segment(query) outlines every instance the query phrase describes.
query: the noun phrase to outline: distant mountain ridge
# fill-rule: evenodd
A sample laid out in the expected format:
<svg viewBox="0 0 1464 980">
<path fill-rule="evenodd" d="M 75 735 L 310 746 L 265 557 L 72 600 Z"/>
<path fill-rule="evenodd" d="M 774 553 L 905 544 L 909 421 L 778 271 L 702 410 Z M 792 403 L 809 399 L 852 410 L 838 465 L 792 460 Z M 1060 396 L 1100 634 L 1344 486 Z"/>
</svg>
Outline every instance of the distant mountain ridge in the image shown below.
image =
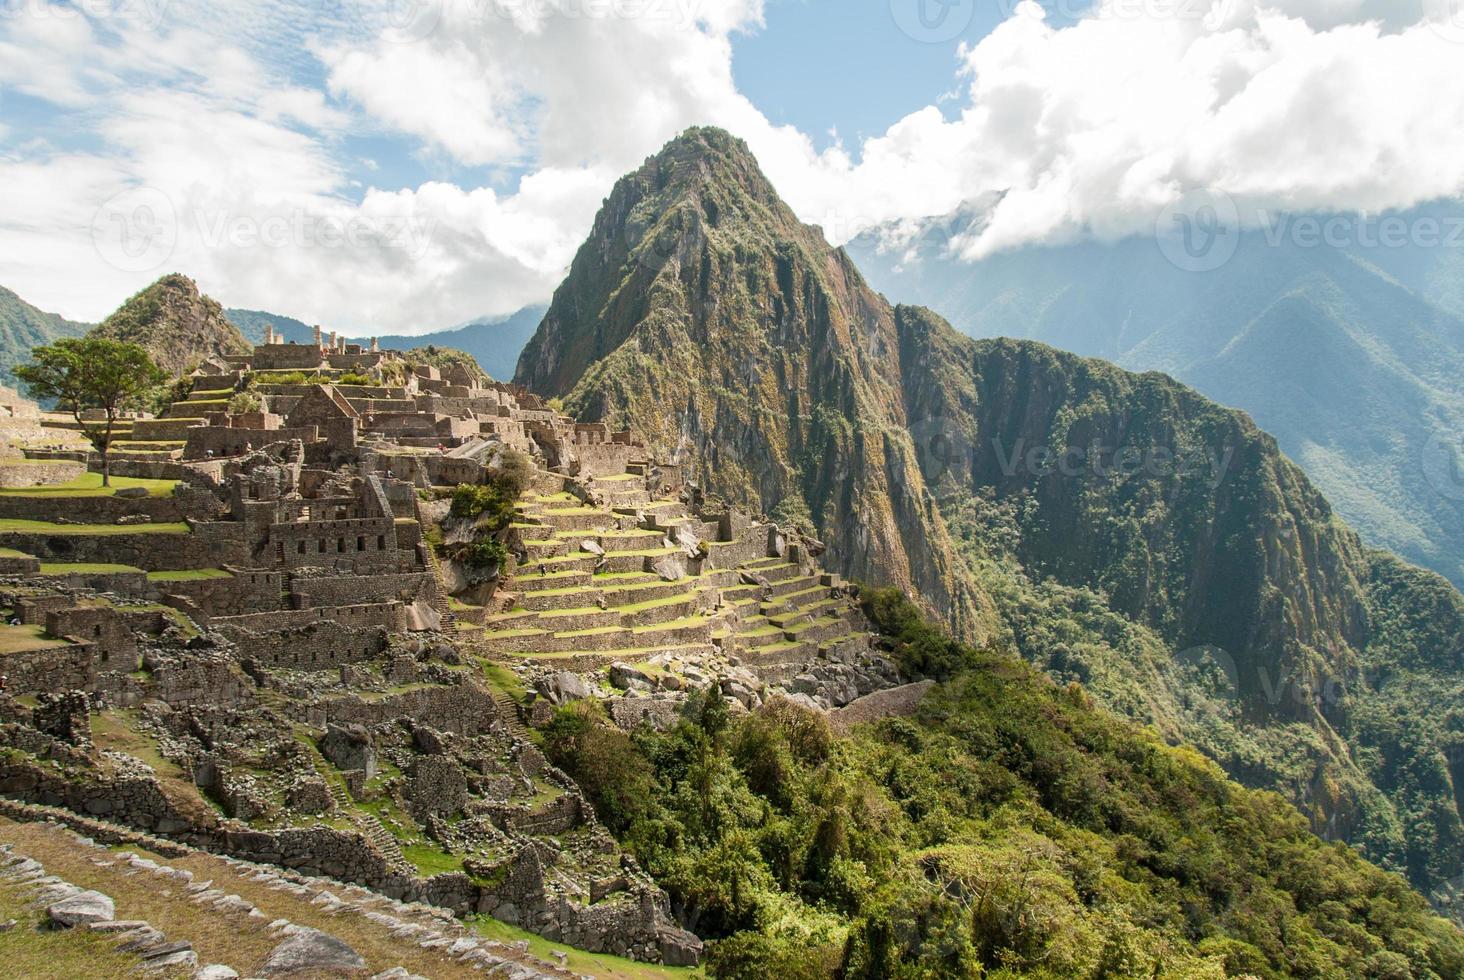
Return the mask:
<svg viewBox="0 0 1464 980">
<path fill-rule="evenodd" d="M 376 340 L 385 348 L 403 350 L 431 346 L 461 350 L 472 356 L 489 376 L 498 380 L 511 380 L 518 356 L 546 311 L 546 306 L 530 306 L 507 316 L 480 318 L 460 327 L 418 335 L 379 335 Z M 266 325 L 271 325 L 288 341 L 307 344 L 313 340 L 313 328 L 292 317 L 260 311 L 230 308 L 224 312 L 252 343 L 261 343 Z M 352 337 L 358 341 L 368 338 Z"/>
<path fill-rule="evenodd" d="M 85 334 L 94 325 L 69 320 L 55 314 L 42 311 L 23 300 L 11 290 L 0 287 L 0 383 L 14 387 L 17 383 L 12 373 L 13 367 L 28 362 L 31 348 L 65 337 L 77 337 Z"/>
<path fill-rule="evenodd" d="M 1264 231 L 1245 234 L 1229 263 L 1207 274 L 1182 271 L 1167 261 L 1151 239 L 1019 250 L 968 265 L 947 257 L 942 246 L 980 216 L 967 214 L 928 226 L 912 257 L 875 247 L 873 236 L 850 247 L 873 284 L 895 300 L 927 304 L 972 337 L 1027 337 L 1136 370 L 1163 370 L 1216 400 L 1248 411 L 1306 471 L 1365 538 L 1464 585 L 1464 482 L 1451 476 L 1464 457 L 1464 248 L 1302 247 L 1290 235 Z M 1464 206 L 1445 203 L 1401 216 L 1411 226 L 1464 224 Z"/>
</svg>

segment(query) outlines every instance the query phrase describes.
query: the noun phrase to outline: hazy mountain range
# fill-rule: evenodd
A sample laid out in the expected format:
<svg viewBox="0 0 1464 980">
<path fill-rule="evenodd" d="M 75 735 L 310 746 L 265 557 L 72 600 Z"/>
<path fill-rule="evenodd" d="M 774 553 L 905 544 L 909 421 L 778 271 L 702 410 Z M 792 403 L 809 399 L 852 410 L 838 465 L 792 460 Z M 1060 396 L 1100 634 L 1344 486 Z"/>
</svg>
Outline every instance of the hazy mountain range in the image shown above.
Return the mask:
<svg viewBox="0 0 1464 980">
<path fill-rule="evenodd" d="M 535 305 L 506 316 L 480 318 L 460 327 L 418 335 L 381 335 L 376 338 L 383 348 L 405 350 L 430 346 L 453 348 L 469 353 L 491 377 L 500 380 L 511 379 L 520 352 L 540 321 L 546 308 Z M 288 342 L 307 343 L 313 339 L 313 328 L 294 318 L 268 312 L 242 309 L 227 309 L 226 314 L 251 342 L 258 343 L 262 340 L 266 326 L 271 324 Z M 370 338 L 359 337 L 352 340 L 365 341 Z"/>
<path fill-rule="evenodd" d="M 921 228 L 910 247 L 882 250 L 871 236 L 850 248 L 871 283 L 894 300 L 928 304 L 968 335 L 1032 338 L 1136 370 L 1163 370 L 1218 401 L 1247 411 L 1320 486 L 1342 515 L 1370 541 L 1464 584 L 1464 218 L 1464 206 L 1451 203 L 1392 217 L 1423 243 L 1385 246 L 1380 220 L 1366 225 L 1340 223 L 1340 247 L 1314 246 L 1304 219 L 1286 218 L 1242 237 L 1232 259 L 1215 271 L 1190 272 L 1171 264 L 1152 239 L 1019 250 L 969 264 L 951 258 L 945 246 L 980 217 L 962 214 Z"/>
</svg>

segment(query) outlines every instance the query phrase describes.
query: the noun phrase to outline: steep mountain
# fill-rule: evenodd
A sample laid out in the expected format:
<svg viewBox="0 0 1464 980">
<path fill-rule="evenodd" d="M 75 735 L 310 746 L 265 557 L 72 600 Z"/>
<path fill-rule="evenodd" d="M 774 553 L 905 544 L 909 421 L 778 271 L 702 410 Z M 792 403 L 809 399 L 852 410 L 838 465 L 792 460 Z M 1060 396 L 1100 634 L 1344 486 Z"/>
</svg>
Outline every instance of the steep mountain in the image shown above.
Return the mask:
<svg viewBox="0 0 1464 980">
<path fill-rule="evenodd" d="M 11 290 L 0 287 L 0 384 L 15 386 L 16 382 L 11 372 L 12 368 L 28 361 L 32 347 L 48 343 L 58 338 L 80 336 L 90 329 L 92 325 L 68 320 L 58 315 L 44 312 L 27 303 Z"/>
<path fill-rule="evenodd" d="M 615 186 L 536 333 L 519 359 L 515 380 L 542 394 L 561 397 L 575 415 L 635 426 L 664 456 L 691 462 L 694 478 L 709 491 L 791 522 L 811 525 L 833 542 L 833 567 L 850 577 L 910 587 L 966 635 L 983 635 L 991 626 L 988 603 L 958 574 L 948 533 L 923 483 L 906 426 L 897 374 L 888 369 L 899 348 L 893 309 L 868 287 L 847 256 L 829 249 L 819 230 L 800 223 L 766 179 L 743 143 L 718 130 L 691 130 Z"/>
<path fill-rule="evenodd" d="M 1243 236 L 1233 259 L 1214 271 L 1196 275 L 1171 265 L 1151 241 L 1132 239 L 1111 245 L 1083 244 L 1003 253 L 973 264 L 954 261 L 943 246 L 980 216 L 963 215 L 951 222 L 934 223 L 900 250 L 882 251 L 868 239 L 853 251 L 873 282 L 891 296 L 931 306 L 971 336 L 1010 336 L 1036 339 L 1137 370 L 1164 370 L 1218 401 L 1247 410 L 1303 468 L 1365 539 L 1464 584 L 1464 480 L 1457 475 L 1464 456 L 1464 248 L 1367 245 L 1381 238 L 1376 224 L 1359 228 L 1349 245 L 1311 248 L 1280 218 L 1274 228 Z M 1464 241 L 1464 205 L 1436 205 L 1397 217 L 1406 227 Z"/>
<path fill-rule="evenodd" d="M 483 317 L 461 327 L 418 335 L 384 335 L 377 338 L 383 348 L 403 350 L 432 347 L 460 350 L 472 356 L 489 376 L 496 379 L 511 379 L 521 351 L 536 329 L 546 310 L 544 306 L 531 306 L 504 317 Z M 286 316 L 253 310 L 227 309 L 226 314 L 252 344 L 262 341 L 266 325 L 271 325 L 288 341 L 307 344 L 313 340 L 313 329 L 300 321 Z"/>
<path fill-rule="evenodd" d="M 173 374 L 185 373 L 205 357 L 247 352 L 248 344 L 235 325 L 228 320 L 218 302 L 200 293 L 194 281 L 180 274 L 166 275 L 132 297 L 92 331 L 93 335 L 141 344 L 161 367 Z"/>
<path fill-rule="evenodd" d="M 1464 653 L 1450 623 L 1464 622 L 1464 600 L 1444 580 L 1365 547 L 1308 479 L 1246 415 L 1219 406 L 1164 375 L 1132 373 L 1028 341 L 974 341 L 925 309 L 892 306 L 868 287 L 849 257 L 793 218 L 742 143 L 716 130 L 692 130 L 617 184 L 518 366 L 517 380 L 589 417 L 635 427 L 666 453 L 682 452 L 705 488 L 789 519 L 810 521 L 830 547 L 830 564 L 854 578 L 902 585 L 969 635 L 994 634 L 1059 680 L 1079 682 L 1105 705 L 1156 727 L 1167 739 L 1195 743 L 1243 781 L 1281 791 L 1308 811 L 1319 834 L 1353 842 L 1429 891 L 1464 873 L 1464 782 Z M 1206 335 L 1204 322 L 1175 327 L 1163 337 Z M 1400 329 L 1397 350 L 1418 341 Z"/>
</svg>

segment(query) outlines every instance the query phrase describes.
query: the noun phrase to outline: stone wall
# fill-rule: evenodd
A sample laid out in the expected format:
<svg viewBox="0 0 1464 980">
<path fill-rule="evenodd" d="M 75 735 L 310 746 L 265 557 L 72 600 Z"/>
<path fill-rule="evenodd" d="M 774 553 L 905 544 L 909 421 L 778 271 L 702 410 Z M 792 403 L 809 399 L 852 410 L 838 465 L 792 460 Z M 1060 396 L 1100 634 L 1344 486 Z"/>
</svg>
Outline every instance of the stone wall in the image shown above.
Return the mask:
<svg viewBox="0 0 1464 980">
<path fill-rule="evenodd" d="M 395 601 L 410 603 L 416 601 L 436 602 L 437 596 L 437 585 L 432 571 L 423 572 L 366 575 L 314 576 L 297 578 L 292 581 L 291 588 L 296 603 L 300 608 L 337 607 Z"/>
<path fill-rule="evenodd" d="M 0 488 L 20 488 L 65 483 L 84 475 L 86 467 L 82 462 L 65 460 L 40 461 L 20 460 L 0 460 Z"/>
<path fill-rule="evenodd" d="M 343 625 L 328 618 L 307 625 L 266 632 L 256 632 L 228 624 L 219 624 L 218 630 L 233 642 L 241 660 L 252 661 L 269 668 L 287 668 L 303 670 L 326 670 L 371 659 L 381 653 L 387 646 L 386 630 L 378 626 L 355 627 Z"/>
<path fill-rule="evenodd" d="M 244 553 L 243 527 L 233 522 L 196 522 L 189 533 L 162 533 L 142 531 L 110 534 L 79 534 L 23 532 L 0 532 L 0 544 L 50 561 L 124 564 L 146 569 L 189 570 L 220 567 Z"/>
<path fill-rule="evenodd" d="M 184 456 L 187 461 L 207 458 L 210 453 L 215 457 L 239 456 L 250 450 L 257 450 L 268 444 L 297 440 L 308 443 L 319 439 L 319 428 L 312 425 L 262 430 L 224 426 L 195 427 L 186 430 Z"/>
<path fill-rule="evenodd" d="M 115 523 L 119 518 L 145 514 L 153 523 L 168 523 L 182 521 L 186 515 L 178 499 L 172 496 L 124 498 L 112 496 L 69 496 L 63 499 L 19 496 L 0 496 L 0 519 L 51 520 L 61 511 L 71 520 L 83 523 Z"/>
<path fill-rule="evenodd" d="M 96 689 L 98 649 L 91 642 L 5 654 L 0 670 L 5 674 L 8 692 L 12 694 L 30 694 L 68 689 L 85 690 Z"/>
</svg>

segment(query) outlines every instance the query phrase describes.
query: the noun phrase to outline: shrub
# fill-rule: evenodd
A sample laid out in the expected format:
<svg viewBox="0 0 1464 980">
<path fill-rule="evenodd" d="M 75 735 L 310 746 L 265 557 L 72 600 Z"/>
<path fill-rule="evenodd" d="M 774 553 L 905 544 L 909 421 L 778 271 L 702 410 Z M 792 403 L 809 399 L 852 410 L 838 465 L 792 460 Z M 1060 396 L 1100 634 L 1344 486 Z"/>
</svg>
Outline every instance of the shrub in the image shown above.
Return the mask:
<svg viewBox="0 0 1464 980">
<path fill-rule="evenodd" d="M 228 404 L 228 411 L 232 414 L 242 414 L 264 411 L 264 402 L 261 396 L 253 391 L 244 391 L 234 394 Z"/>
</svg>

